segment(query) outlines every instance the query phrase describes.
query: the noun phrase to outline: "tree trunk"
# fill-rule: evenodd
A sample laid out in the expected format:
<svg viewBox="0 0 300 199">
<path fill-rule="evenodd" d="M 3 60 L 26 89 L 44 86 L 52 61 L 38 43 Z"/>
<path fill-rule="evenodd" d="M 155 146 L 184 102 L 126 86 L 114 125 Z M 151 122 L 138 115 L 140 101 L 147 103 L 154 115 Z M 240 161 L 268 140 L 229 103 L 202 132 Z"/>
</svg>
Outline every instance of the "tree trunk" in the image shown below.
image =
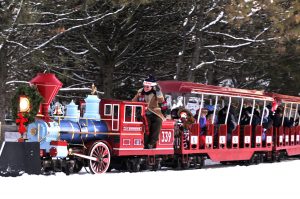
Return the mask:
<svg viewBox="0 0 300 199">
<path fill-rule="evenodd" d="M 196 67 L 199 63 L 200 54 L 201 48 L 201 36 L 203 36 L 199 33 L 197 33 L 197 40 L 194 50 L 192 54 L 193 55 L 192 58 L 192 64 L 191 68 L 192 68 Z M 189 68 L 188 75 L 188 81 L 192 81 L 191 82 L 195 81 L 195 70 L 190 70 Z"/>
<path fill-rule="evenodd" d="M 207 68 L 207 74 L 206 72 L 207 77 L 206 75 L 207 83 L 209 85 L 214 85 L 214 80 L 215 82 L 214 77 L 214 73 L 213 66 L 212 65 L 208 65 Z"/>
<path fill-rule="evenodd" d="M 107 98 L 112 98 L 113 92 L 113 80 L 114 66 L 109 64 L 104 66 L 103 65 L 102 72 L 102 76 L 99 78 L 102 78 L 102 90 L 104 93 L 104 97 Z"/>
<path fill-rule="evenodd" d="M 183 80 L 183 77 L 181 68 L 183 67 L 184 57 L 186 46 L 186 40 L 185 29 L 183 35 L 184 33 L 182 44 L 182 48 L 180 52 L 179 53 L 176 65 L 176 78 L 174 79 L 181 81 L 179 80 Z"/>
<path fill-rule="evenodd" d="M 0 92 L 2 96 L 0 98 L 0 121 L 4 124 L 5 115 L 5 111 L 7 108 L 6 95 L 5 97 L 6 91 L 6 85 L 5 85 L 7 78 L 7 66 L 6 47 L 4 43 L 0 51 Z"/>
<path fill-rule="evenodd" d="M 6 62 L 7 61 L 6 52 L 6 48 L 5 43 L 0 50 L 0 91 L 1 95 L 0 100 L 0 121 L 3 126 L 5 123 L 5 116 L 7 108 L 6 93 L 6 87 L 5 83 L 7 78 L 7 72 L 8 74 Z M 3 138 L 2 130 L 0 138 Z"/>
<path fill-rule="evenodd" d="M 178 58 L 176 65 L 176 75 L 175 79 L 180 81 L 181 79 L 182 81 L 181 67 L 182 67 L 183 59 L 183 55 L 179 55 Z"/>
</svg>

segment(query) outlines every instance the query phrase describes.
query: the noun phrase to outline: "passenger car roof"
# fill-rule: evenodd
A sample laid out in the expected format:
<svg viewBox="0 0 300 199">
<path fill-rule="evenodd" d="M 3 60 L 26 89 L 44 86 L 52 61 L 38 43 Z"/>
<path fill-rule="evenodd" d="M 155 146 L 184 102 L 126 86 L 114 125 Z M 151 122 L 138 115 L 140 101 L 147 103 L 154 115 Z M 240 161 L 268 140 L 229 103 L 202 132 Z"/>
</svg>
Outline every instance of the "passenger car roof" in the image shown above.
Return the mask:
<svg viewBox="0 0 300 199">
<path fill-rule="evenodd" d="M 234 97 L 239 97 L 264 100 L 271 101 L 275 100 L 270 96 L 266 95 L 265 95 L 264 91 L 252 90 L 234 88 L 217 86 L 201 84 L 199 83 L 188 82 L 178 81 L 168 80 L 170 81 L 159 81 L 159 84 L 162 90 L 162 92 L 167 93 L 180 93 L 184 94 L 191 93 L 197 94 L 216 95 Z"/>
</svg>

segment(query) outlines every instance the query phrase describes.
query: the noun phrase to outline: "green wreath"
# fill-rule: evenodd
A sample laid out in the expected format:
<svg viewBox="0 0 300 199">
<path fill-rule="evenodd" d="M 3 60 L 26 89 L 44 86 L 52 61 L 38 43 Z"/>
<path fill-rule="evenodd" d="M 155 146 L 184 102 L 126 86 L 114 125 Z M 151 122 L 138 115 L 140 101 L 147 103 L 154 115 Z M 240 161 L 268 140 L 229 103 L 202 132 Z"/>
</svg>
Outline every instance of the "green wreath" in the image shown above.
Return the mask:
<svg viewBox="0 0 300 199">
<path fill-rule="evenodd" d="M 35 117 L 37 114 L 39 110 L 40 104 L 43 100 L 43 98 L 39 93 L 35 86 L 27 86 L 21 85 L 23 86 L 18 87 L 14 96 L 12 100 L 12 112 L 14 120 L 18 119 L 17 118 L 19 102 L 19 97 L 22 95 L 27 96 L 29 100 L 30 104 L 30 110 L 28 113 L 24 113 L 24 117 L 28 119 L 28 122 L 25 123 L 25 125 L 34 121 Z"/>
</svg>

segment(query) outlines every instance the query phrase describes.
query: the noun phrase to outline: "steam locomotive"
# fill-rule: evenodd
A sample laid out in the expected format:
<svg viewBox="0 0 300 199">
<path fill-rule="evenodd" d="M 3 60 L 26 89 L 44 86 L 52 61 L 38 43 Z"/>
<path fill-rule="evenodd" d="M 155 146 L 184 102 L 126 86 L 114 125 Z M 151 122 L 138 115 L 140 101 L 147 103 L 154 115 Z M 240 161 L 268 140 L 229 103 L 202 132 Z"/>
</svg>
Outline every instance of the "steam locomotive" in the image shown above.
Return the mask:
<svg viewBox="0 0 300 199">
<path fill-rule="evenodd" d="M 66 107 L 66 114 L 49 117 L 48 113 L 49 105 L 63 84 L 52 74 L 39 74 L 30 82 L 36 86 L 43 99 L 40 111 L 34 122 L 28 125 L 26 135 L 17 142 L 2 142 L 0 150 L 0 174 L 6 174 L 25 172 L 31 174 L 37 174 L 62 171 L 68 174 L 79 172 L 83 167 L 89 167 L 90 172 L 94 174 L 104 173 L 113 169 L 135 172 L 145 169 L 158 170 L 163 166 L 180 169 L 195 168 L 202 168 L 206 159 L 223 163 L 253 164 L 268 161 L 280 161 L 283 157 L 300 155 L 300 127 L 294 122 L 289 126 L 284 126 L 283 121 L 280 126 L 265 128 L 262 119 L 257 123 L 253 124 L 255 112 L 257 108 L 263 118 L 267 104 L 284 107 L 282 121 L 286 118 L 294 120 L 299 119 L 298 109 L 300 102 L 300 97 L 296 97 L 260 91 L 220 87 L 189 82 L 171 81 L 159 81 L 162 91 L 170 97 L 181 96 L 184 105 L 188 98 L 198 96 L 200 104 L 196 121 L 185 126 L 188 114 L 177 114 L 173 117 L 163 121 L 160 136 L 155 148 L 145 150 L 144 143 L 144 135 L 148 130 L 142 118 L 147 107 L 147 103 L 108 99 L 100 99 L 95 95 L 90 95 L 78 106 L 72 101 Z M 205 133 L 201 135 L 200 121 L 201 109 L 205 109 L 205 104 L 211 106 L 212 122 L 206 124 Z M 235 129 L 229 130 L 230 111 L 233 106 L 236 110 L 237 118 Z M 215 123 L 220 107 L 227 107 L 223 123 Z M 250 107 L 249 123 L 243 123 L 242 113 L 246 104 Z M 190 111 L 181 108 L 181 113 Z"/>
</svg>

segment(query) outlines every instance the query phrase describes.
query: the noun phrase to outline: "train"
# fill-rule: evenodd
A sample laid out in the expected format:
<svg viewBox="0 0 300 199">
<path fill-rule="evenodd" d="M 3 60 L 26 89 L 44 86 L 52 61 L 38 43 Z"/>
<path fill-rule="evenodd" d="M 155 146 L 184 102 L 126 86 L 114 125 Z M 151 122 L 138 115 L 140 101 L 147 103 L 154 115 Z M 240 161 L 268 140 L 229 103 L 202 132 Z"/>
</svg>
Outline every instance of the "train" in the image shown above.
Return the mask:
<svg viewBox="0 0 300 199">
<path fill-rule="evenodd" d="M 49 105 L 63 85 L 52 73 L 40 73 L 31 81 L 31 85 L 35 86 L 43 99 L 40 109 L 33 122 L 29 123 L 24 136 L 16 142 L 2 142 L 0 150 L 0 175 L 13 175 L 21 173 L 38 174 L 45 174 L 53 172 L 77 173 L 87 166 L 91 174 L 101 174 L 113 170 L 136 172 L 143 170 L 158 170 L 164 167 L 179 169 L 200 168 L 204 167 L 206 159 L 224 164 L 257 164 L 267 161 L 272 162 L 281 160 L 285 158 L 300 155 L 300 128 L 299 123 L 300 97 L 258 91 L 208 85 L 198 83 L 178 81 L 158 81 L 161 88 L 171 106 L 174 99 L 182 100 L 179 107 L 175 107 L 162 123 L 161 131 L 155 148 L 147 149 L 144 145 L 144 134 L 149 132 L 143 118 L 147 109 L 147 104 L 143 102 L 135 102 L 127 100 L 107 99 L 101 99 L 96 95 L 89 95 L 77 105 L 72 100 L 66 107 L 66 113 L 49 117 Z M 271 123 L 267 128 L 263 117 L 271 118 L 271 112 L 277 113 L 278 107 L 281 107 L 281 115 L 277 119 L 277 124 Z M 204 133 L 202 133 L 200 119 L 203 110 L 210 112 L 210 122 L 206 122 Z M 231 114 L 236 116 L 234 128 L 230 127 Z M 194 122 L 187 123 L 189 118 L 186 116 L 195 117 Z M 248 110 L 248 120 L 244 120 L 245 110 Z M 223 120 L 219 113 L 225 109 Z M 189 110 L 185 107 L 194 107 L 196 110 Z M 285 125 L 285 120 L 289 121 L 289 125 Z M 235 110 L 234 114 L 230 110 Z"/>
</svg>

